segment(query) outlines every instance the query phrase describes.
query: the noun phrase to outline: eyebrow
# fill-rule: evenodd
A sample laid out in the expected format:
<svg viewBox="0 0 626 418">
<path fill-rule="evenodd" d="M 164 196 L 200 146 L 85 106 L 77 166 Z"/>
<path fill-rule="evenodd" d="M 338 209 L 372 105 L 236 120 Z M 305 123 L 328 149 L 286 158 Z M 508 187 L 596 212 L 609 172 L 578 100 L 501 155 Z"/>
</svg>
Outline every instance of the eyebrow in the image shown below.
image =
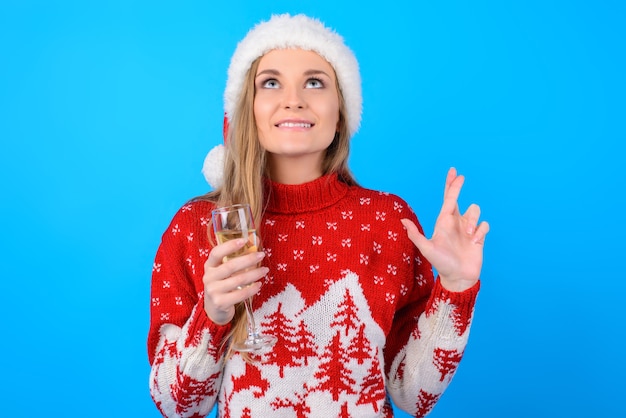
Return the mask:
<svg viewBox="0 0 626 418">
<path fill-rule="evenodd" d="M 304 72 L 303 75 L 308 76 L 317 75 L 322 74 L 329 78 L 332 78 L 329 74 L 324 71 L 315 69 L 309 69 Z M 281 74 L 278 70 L 274 69 L 267 69 L 258 73 L 255 77 L 256 78 L 257 78 L 262 75 L 267 75 L 265 74 L 277 76 Z"/>
</svg>

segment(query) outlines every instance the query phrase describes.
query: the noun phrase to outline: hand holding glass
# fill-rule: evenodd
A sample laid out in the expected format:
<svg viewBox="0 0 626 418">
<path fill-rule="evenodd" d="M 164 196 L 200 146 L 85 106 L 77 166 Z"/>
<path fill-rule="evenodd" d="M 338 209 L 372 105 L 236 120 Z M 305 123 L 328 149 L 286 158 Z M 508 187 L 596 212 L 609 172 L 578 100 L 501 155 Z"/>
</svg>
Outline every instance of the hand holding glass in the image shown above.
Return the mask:
<svg viewBox="0 0 626 418">
<path fill-rule="evenodd" d="M 217 241 L 221 244 L 228 241 L 241 238 L 249 240 L 242 249 L 225 258 L 229 259 L 240 256 L 258 250 L 258 238 L 252 215 L 250 206 L 247 204 L 237 204 L 235 205 L 219 208 L 212 211 L 212 222 Z M 246 340 L 241 343 L 233 345 L 233 349 L 242 352 L 250 352 L 262 350 L 270 347 L 274 345 L 277 339 L 275 336 L 261 334 L 257 328 L 255 322 L 252 309 L 252 298 L 247 298 L 244 302 L 247 319 L 248 333 Z"/>
</svg>

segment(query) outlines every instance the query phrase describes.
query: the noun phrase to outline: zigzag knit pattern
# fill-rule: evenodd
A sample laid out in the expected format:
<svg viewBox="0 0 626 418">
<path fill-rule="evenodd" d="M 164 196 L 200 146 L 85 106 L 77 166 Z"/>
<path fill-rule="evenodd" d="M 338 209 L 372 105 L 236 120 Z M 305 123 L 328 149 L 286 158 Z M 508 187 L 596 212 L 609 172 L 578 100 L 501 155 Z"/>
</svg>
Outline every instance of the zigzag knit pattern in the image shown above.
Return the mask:
<svg viewBox="0 0 626 418">
<path fill-rule="evenodd" d="M 406 202 L 394 195 L 346 185 L 333 174 L 303 185 L 291 186 L 267 182 L 268 205 L 260 230 L 266 256 L 263 262 L 270 270 L 258 295 L 254 299 L 254 315 L 263 333 L 275 335 L 279 340 L 269 352 L 255 356 L 253 364 L 247 363 L 237 353 L 226 361 L 222 343 L 231 326 L 214 325 L 203 309 L 203 266 L 212 247 L 206 233 L 213 203 L 195 200 L 179 209 L 163 236 L 153 267 L 150 329 L 148 339 L 151 396 L 165 417 L 205 417 L 217 403 L 220 417 L 393 417 L 392 403 L 415 416 L 424 416 L 433 408 L 454 375 L 466 345 L 479 284 L 463 292 L 449 292 L 433 279 L 432 268 L 409 240 L 399 219 L 418 221 Z"/>
</svg>

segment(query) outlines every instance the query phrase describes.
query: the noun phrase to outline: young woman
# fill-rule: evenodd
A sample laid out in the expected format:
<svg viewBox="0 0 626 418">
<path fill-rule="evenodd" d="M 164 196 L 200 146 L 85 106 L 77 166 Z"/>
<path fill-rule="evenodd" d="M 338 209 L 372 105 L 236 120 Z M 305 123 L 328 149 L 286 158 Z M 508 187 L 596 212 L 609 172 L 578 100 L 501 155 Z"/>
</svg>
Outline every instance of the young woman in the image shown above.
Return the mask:
<svg viewBox="0 0 626 418">
<path fill-rule="evenodd" d="M 487 223 L 478 224 L 479 208 L 473 204 L 461 215 L 456 202 L 464 179 L 451 168 L 445 181 L 444 200 L 431 240 L 424 237 L 414 212 L 400 197 L 359 187 L 347 167 L 350 138 L 359 127 L 361 114 L 361 86 L 357 61 L 340 36 L 316 20 L 303 16 L 279 15 L 254 27 L 237 47 L 229 69 L 225 97 L 227 132 L 223 163 L 205 163 L 215 191 L 182 206 L 163 235 L 153 268 L 151 321 L 147 347 L 151 368 L 150 390 L 157 407 L 166 417 L 199 417 L 207 415 L 216 404 L 220 417 L 393 417 L 392 404 L 418 417 L 429 412 L 450 382 L 466 347 L 479 281 Z M 210 227 L 211 209 L 232 203 L 251 203 L 264 249 L 226 261 L 225 257 L 241 248 L 245 243 L 233 240 L 217 246 Z M 232 342 L 244 340 L 246 321 L 241 302 L 254 295 L 254 316 L 262 331 L 279 338 L 272 348 L 248 355 L 230 349 Z M 440 275 L 434 280 L 431 264 Z"/>
</svg>

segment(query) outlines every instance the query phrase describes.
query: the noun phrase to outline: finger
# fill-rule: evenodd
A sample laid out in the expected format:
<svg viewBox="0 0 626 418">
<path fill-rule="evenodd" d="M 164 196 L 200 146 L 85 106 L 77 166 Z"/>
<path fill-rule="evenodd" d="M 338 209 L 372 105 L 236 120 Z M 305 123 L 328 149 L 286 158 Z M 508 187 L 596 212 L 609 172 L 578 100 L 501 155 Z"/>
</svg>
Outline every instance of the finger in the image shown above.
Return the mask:
<svg viewBox="0 0 626 418">
<path fill-rule="evenodd" d="M 222 244 L 217 245 L 212 249 L 206 262 L 204 267 L 216 267 L 222 264 L 224 257 L 234 253 L 242 248 L 247 242 L 244 238 L 240 239 L 228 241 Z"/>
<path fill-rule="evenodd" d="M 263 258 L 264 258 L 265 254 L 264 252 L 252 252 L 252 253 L 232 258 L 228 260 L 215 269 L 219 270 L 224 277 L 228 277 L 244 271 L 256 268 Z"/>
<path fill-rule="evenodd" d="M 420 251 L 423 253 L 428 250 L 432 244 L 419 230 L 415 224 L 415 223 L 408 219 L 401 219 L 401 222 L 406 229 L 408 237 Z"/>
<path fill-rule="evenodd" d="M 205 281 L 205 291 L 213 297 L 234 292 L 239 291 L 256 284 L 258 289 L 260 286 L 259 280 L 265 277 L 270 270 L 266 267 L 260 267 L 241 271 L 239 271 L 235 274 L 217 279 L 216 280 L 217 275 Z M 216 273 L 215 271 L 211 273 Z"/>
<path fill-rule="evenodd" d="M 482 221 L 476 230 L 473 237 L 472 241 L 477 244 L 484 244 L 485 238 L 490 228 L 489 224 L 485 221 Z"/>
<path fill-rule="evenodd" d="M 441 210 L 441 214 L 454 214 L 458 212 L 458 197 L 464 182 L 464 176 L 460 175 L 455 177 L 447 188 L 444 194 L 444 199 Z"/>
<path fill-rule="evenodd" d="M 450 167 L 447 174 L 446 179 L 444 190 L 444 200 L 446 196 L 449 188 L 454 179 L 457 177 L 457 172 L 455 168 L 454 167 Z"/>
<path fill-rule="evenodd" d="M 466 227 L 466 233 L 472 235 L 476 229 L 477 222 L 480 216 L 480 207 L 475 204 L 471 204 L 468 208 L 463 216 L 466 222 L 465 229 Z"/>
<path fill-rule="evenodd" d="M 264 278 L 270 270 L 266 267 L 260 267 L 258 268 L 241 272 L 222 281 L 219 285 L 223 285 L 223 291 L 228 292 L 241 292 L 251 287 L 255 286 L 257 290 L 260 288 L 261 284 L 260 280 Z M 250 292 L 245 291 L 244 294 L 248 294 Z"/>
</svg>

